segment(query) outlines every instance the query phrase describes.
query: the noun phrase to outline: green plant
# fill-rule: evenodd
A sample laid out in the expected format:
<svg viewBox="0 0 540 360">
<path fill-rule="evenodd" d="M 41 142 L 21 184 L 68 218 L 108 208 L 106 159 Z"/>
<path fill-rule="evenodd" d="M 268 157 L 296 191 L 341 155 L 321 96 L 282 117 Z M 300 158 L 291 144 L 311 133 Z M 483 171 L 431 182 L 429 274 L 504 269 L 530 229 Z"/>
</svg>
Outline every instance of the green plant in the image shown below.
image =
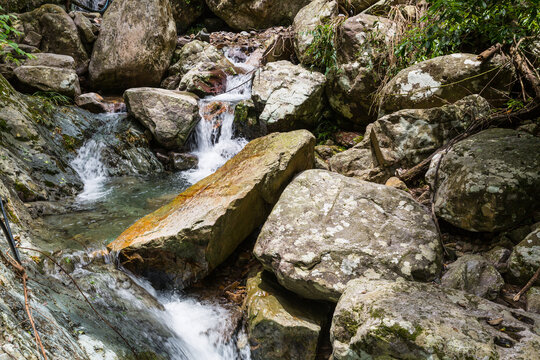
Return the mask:
<svg viewBox="0 0 540 360">
<path fill-rule="evenodd" d="M 395 55 L 401 59 L 401 65 L 405 66 L 415 62 L 451 53 L 462 51 L 480 51 L 498 43 L 502 45 L 511 44 L 517 39 L 537 36 L 540 32 L 539 11 L 539 0 L 427 0 L 429 7 L 425 15 L 421 17 L 418 23 L 410 26 L 403 39 L 395 49 Z"/>
<path fill-rule="evenodd" d="M 43 111 L 49 115 L 54 111 L 55 107 L 59 106 L 63 106 L 71 104 L 71 99 L 64 95 L 60 94 L 56 92 L 46 91 L 35 92 L 32 96 L 38 99 Z"/>
<path fill-rule="evenodd" d="M 337 44 L 338 30 L 345 18 L 343 17 L 338 17 L 321 24 L 317 25 L 315 29 L 308 33 L 313 36 L 313 40 L 306 50 L 305 55 L 314 68 L 317 68 L 327 73 L 338 68 L 337 57 Z"/>
<path fill-rule="evenodd" d="M 12 26 L 17 19 L 16 15 L 10 14 L 1 14 L 3 12 L 3 8 L 0 6 L 0 58 L 2 58 L 7 62 L 11 62 L 16 64 L 20 64 L 20 60 L 15 56 L 18 55 L 19 57 L 26 58 L 24 57 L 32 58 L 32 55 L 29 54 L 20 49 L 17 43 L 12 40 L 12 36 L 19 36 L 22 34 Z"/>
</svg>

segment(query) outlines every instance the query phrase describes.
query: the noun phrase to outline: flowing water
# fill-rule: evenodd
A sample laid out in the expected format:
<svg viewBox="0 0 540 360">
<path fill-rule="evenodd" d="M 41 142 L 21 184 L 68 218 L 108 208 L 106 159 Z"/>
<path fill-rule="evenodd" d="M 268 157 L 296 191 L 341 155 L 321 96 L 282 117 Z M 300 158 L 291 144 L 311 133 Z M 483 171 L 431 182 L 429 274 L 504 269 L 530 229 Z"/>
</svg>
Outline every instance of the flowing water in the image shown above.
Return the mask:
<svg viewBox="0 0 540 360">
<path fill-rule="evenodd" d="M 248 142 L 242 138 L 234 138 L 234 111 L 236 104 L 251 97 L 252 74 L 254 67 L 246 64 L 247 56 L 238 49 L 225 49 L 225 55 L 242 73 L 238 75 L 228 77 L 225 93 L 218 95 L 205 97 L 199 101 L 199 107 L 202 120 L 198 124 L 195 133 L 194 147 L 192 153 L 198 157 L 199 163 L 198 168 L 184 173 L 185 177 L 190 183 L 194 183 L 213 173 L 227 161 L 239 152 Z M 215 108 L 220 115 L 210 117 L 207 113 L 215 113 Z"/>
<path fill-rule="evenodd" d="M 249 346 L 238 347 L 238 343 L 246 344 L 244 331 L 227 331 L 231 336 L 225 336 L 226 328 L 234 328 L 230 310 L 220 305 L 199 300 L 184 294 L 157 291 L 146 281 L 128 274 L 137 285 L 162 305 L 161 309 L 150 306 L 140 300 L 136 294 L 112 284 L 111 275 L 89 267 L 88 254 L 92 252 L 101 253 L 105 246 L 139 218 L 162 206 L 193 183 L 213 173 L 247 144 L 246 140 L 234 137 L 233 123 L 235 106 L 240 101 L 251 97 L 251 72 L 253 68 L 244 64 L 247 57 L 239 51 L 227 50 L 226 55 L 237 67 L 243 70 L 243 74 L 228 77 L 225 94 L 206 97 L 200 101 L 202 119 L 196 129 L 192 151 L 199 159 L 198 168 L 186 172 L 148 177 L 133 177 L 111 178 L 102 156 L 107 137 L 115 136 L 115 129 L 125 118 L 125 114 L 110 114 L 106 116 L 104 126 L 80 148 L 76 157 L 71 164 L 84 183 L 84 190 L 78 195 L 73 212 L 61 215 L 49 216 L 45 220 L 55 232 L 55 237 L 62 241 L 63 255 L 73 259 L 77 258 L 74 274 L 78 276 L 97 276 L 108 284 L 106 289 L 101 289 L 103 299 L 113 290 L 116 297 L 144 311 L 145 317 L 149 317 L 148 323 L 166 327 L 170 335 L 152 338 L 152 342 L 172 360 L 250 360 Z M 205 109 L 209 106 L 219 106 L 226 110 L 214 117 L 205 116 Z M 138 329 L 144 337 L 154 333 L 150 324 L 148 328 Z M 107 308 L 107 301 L 101 305 Z"/>
</svg>

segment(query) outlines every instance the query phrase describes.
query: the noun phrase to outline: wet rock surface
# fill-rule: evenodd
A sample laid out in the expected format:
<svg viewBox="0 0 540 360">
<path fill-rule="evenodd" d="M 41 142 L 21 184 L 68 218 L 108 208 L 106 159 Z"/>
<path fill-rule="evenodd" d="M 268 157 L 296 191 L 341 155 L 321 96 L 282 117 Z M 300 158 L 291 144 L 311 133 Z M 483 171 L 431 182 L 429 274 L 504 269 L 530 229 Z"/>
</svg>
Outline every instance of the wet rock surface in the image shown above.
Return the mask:
<svg viewBox="0 0 540 360">
<path fill-rule="evenodd" d="M 275 273 L 279 282 L 286 288 L 306 298 L 336 302 L 347 286 L 347 282 L 355 278 L 382 279 L 394 279 L 398 277 L 429 281 L 441 274 L 442 254 L 435 226 L 429 214 L 405 192 L 381 185 L 365 182 L 322 170 L 310 170 L 301 174 L 286 188 L 262 229 L 253 252 L 267 269 Z"/>
</svg>

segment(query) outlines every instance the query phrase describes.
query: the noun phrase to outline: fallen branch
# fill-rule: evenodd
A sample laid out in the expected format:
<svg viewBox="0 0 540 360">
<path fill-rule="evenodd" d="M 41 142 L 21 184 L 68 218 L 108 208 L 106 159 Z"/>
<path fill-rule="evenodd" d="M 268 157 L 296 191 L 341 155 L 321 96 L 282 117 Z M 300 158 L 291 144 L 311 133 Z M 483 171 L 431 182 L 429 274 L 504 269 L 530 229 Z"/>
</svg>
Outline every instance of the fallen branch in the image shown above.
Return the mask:
<svg viewBox="0 0 540 360">
<path fill-rule="evenodd" d="M 44 348 L 39 334 L 36 327 L 30 308 L 29 302 L 28 289 L 27 285 L 28 277 L 26 270 L 23 266 L 7 253 L 6 252 L 5 257 L 6 261 L 14 268 L 22 280 L 24 293 L 25 307 L 28 319 L 30 323 L 33 330 L 36 347 L 38 354 L 42 355 L 44 360 L 48 360 L 47 359 L 46 353 Z"/>
<path fill-rule="evenodd" d="M 523 288 L 513 297 L 513 301 L 517 302 L 518 301 L 519 301 L 521 296 L 531 288 L 534 284 L 540 277 L 540 266 L 531 278 Z"/>
</svg>

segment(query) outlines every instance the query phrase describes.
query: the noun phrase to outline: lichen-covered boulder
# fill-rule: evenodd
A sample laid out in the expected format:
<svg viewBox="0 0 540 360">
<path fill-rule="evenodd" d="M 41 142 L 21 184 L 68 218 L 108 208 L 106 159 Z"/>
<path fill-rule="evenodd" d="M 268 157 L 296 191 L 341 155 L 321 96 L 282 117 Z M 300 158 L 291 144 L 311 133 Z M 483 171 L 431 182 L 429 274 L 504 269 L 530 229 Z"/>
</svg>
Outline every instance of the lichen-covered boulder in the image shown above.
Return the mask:
<svg viewBox="0 0 540 360">
<path fill-rule="evenodd" d="M 270 273 L 260 271 L 247 279 L 245 306 L 247 310 L 247 328 L 251 349 L 251 355 L 254 360 L 315 360 L 317 353 L 317 348 L 322 326 L 326 319 L 326 312 L 322 307 L 300 298 L 280 287 Z"/>
<path fill-rule="evenodd" d="M 44 52 L 71 56 L 75 61 L 77 73 L 80 75 L 88 70 L 89 57 L 81 40 L 76 26 L 71 17 L 66 13 L 64 9 L 56 5 L 47 4 L 30 12 L 18 15 L 24 26 L 24 31 L 26 35 L 33 31 L 42 36 L 40 43 L 40 50 Z"/>
<path fill-rule="evenodd" d="M 447 287 L 462 290 L 472 294 L 492 300 L 498 296 L 499 292 L 504 284 L 503 278 L 494 266 L 488 261 L 480 255 L 472 255 L 468 254 L 461 257 L 456 261 L 448 266 L 447 271 L 441 279 L 441 285 Z"/>
<path fill-rule="evenodd" d="M 311 2 L 311 0 L 297 0 L 293 1 L 283 0 L 275 0 L 271 1 L 263 0 L 205 0 L 208 6 L 212 12 L 222 19 L 231 27 L 238 30 L 243 30 L 264 29 L 275 26 L 282 25 L 290 25 L 298 11 Z"/>
<path fill-rule="evenodd" d="M 428 213 L 405 192 L 389 187 L 358 180 L 324 170 L 310 170 L 301 174 L 286 188 L 262 229 L 253 252 L 266 269 L 274 272 L 284 287 L 306 298 L 336 302 L 346 287 L 347 282 L 355 278 L 394 279 L 398 277 L 429 281 L 435 279 L 440 273 L 442 265 L 442 252 L 434 222 Z"/>
<path fill-rule="evenodd" d="M 528 235 L 525 239 L 515 246 L 509 259 L 508 266 L 508 275 L 512 281 L 522 285 L 526 284 L 531 278 L 540 266 L 540 227 L 539 227 Z M 538 279 L 535 284 L 540 286 L 540 279 Z"/>
<path fill-rule="evenodd" d="M 344 126 L 360 128 L 375 120 L 377 116 L 376 106 L 373 106 L 374 100 L 374 95 L 379 87 L 385 74 L 378 73 L 376 65 L 385 50 L 384 46 L 390 46 L 396 31 L 394 23 L 388 19 L 370 15 L 362 14 L 347 19 L 339 29 L 340 35 L 337 40 L 336 51 L 338 67 L 328 72 L 328 84 L 326 92 L 330 105 L 342 118 Z"/>
<path fill-rule="evenodd" d="M 453 104 L 431 109 L 410 109 L 398 111 L 380 118 L 367 127 L 363 140 L 352 148 L 337 154 L 330 159 L 329 163 L 332 170 L 348 176 L 353 176 L 368 181 L 383 183 L 394 174 L 398 168 L 411 168 L 426 158 L 448 141 L 462 132 L 476 119 L 489 114 L 491 108 L 485 99 L 477 95 L 472 95 Z"/>
<path fill-rule="evenodd" d="M 315 0 L 300 10 L 294 19 L 293 25 L 294 37 L 294 49 L 297 57 L 303 65 L 312 63 L 312 59 L 306 53 L 307 49 L 312 43 L 314 39 L 314 32 L 318 26 L 338 15 L 338 3 L 334 0 Z"/>
<path fill-rule="evenodd" d="M 52 91 L 73 98 L 81 93 L 78 75 L 74 70 L 67 68 L 60 68 L 45 66 L 20 66 L 14 70 L 14 74 L 23 87 L 28 89 L 31 91 Z"/>
<path fill-rule="evenodd" d="M 171 0 L 171 5 L 173 17 L 175 21 L 178 32 L 183 32 L 187 30 L 203 13 L 207 8 L 204 0 Z"/>
<path fill-rule="evenodd" d="M 114 0 L 104 15 L 100 33 L 94 45 L 92 56 L 89 69 L 91 81 L 94 87 L 103 90 L 122 90 L 128 88 L 159 85 L 166 70 L 170 64 L 171 57 L 176 45 L 176 29 L 169 0 L 142 0 L 138 1 L 126 0 Z"/>
<path fill-rule="evenodd" d="M 192 93 L 154 88 L 133 88 L 125 91 L 124 98 L 129 113 L 133 116 L 144 126 L 149 129 L 156 141 L 161 145 L 169 149 L 179 149 L 184 146 L 191 132 L 195 127 L 200 119 L 198 103 L 198 98 Z"/>
<path fill-rule="evenodd" d="M 253 83 L 252 98 L 259 113 L 259 119 L 267 125 L 269 131 L 287 131 L 302 128 L 313 128 L 321 116 L 324 108 L 324 90 L 326 79 L 323 74 L 308 70 L 299 65 L 295 65 L 288 61 L 271 62 L 258 70 L 255 74 Z"/>
<path fill-rule="evenodd" d="M 284 188 L 296 174 L 313 166 L 313 151 L 315 139 L 308 131 L 301 130 L 287 133 L 275 133 L 252 141 L 239 153 L 213 174 L 200 181 L 179 195 L 174 201 L 143 218 L 130 227 L 107 247 L 112 251 L 117 251 L 124 266 L 135 273 L 145 275 L 156 284 L 161 285 L 184 287 L 202 278 L 224 261 L 249 234 L 263 223 Z"/>
<path fill-rule="evenodd" d="M 495 232 L 518 224 L 530 214 L 532 210 L 538 207 L 540 182 L 540 152 L 540 138 L 534 137 L 528 134 L 508 129 L 493 128 L 481 132 L 457 143 L 447 152 L 435 156 L 431 162 L 426 178 L 435 192 L 434 202 L 436 215 L 457 227 L 470 231 Z"/>
<path fill-rule="evenodd" d="M 540 316 L 500 305 L 471 294 L 430 284 L 402 281 L 374 281 L 352 280 L 348 285 L 335 310 L 331 328 L 331 339 L 333 346 L 333 359 L 338 360 L 365 359 L 371 358 L 382 359 L 503 359 L 508 360 L 535 359 L 540 349 L 540 337 L 537 327 L 540 321 Z M 487 321 L 501 319 L 490 325 Z"/>
<path fill-rule="evenodd" d="M 473 94 L 479 94 L 495 106 L 505 104 L 514 78 L 514 72 L 511 61 L 501 56 L 495 56 L 490 60 L 483 63 L 477 59 L 477 55 L 471 54 L 460 53 L 439 57 L 418 63 L 399 72 L 382 90 L 379 105 L 379 115 L 388 114 L 398 110 L 405 109 L 431 108 L 454 102 L 466 96 Z"/>
</svg>

